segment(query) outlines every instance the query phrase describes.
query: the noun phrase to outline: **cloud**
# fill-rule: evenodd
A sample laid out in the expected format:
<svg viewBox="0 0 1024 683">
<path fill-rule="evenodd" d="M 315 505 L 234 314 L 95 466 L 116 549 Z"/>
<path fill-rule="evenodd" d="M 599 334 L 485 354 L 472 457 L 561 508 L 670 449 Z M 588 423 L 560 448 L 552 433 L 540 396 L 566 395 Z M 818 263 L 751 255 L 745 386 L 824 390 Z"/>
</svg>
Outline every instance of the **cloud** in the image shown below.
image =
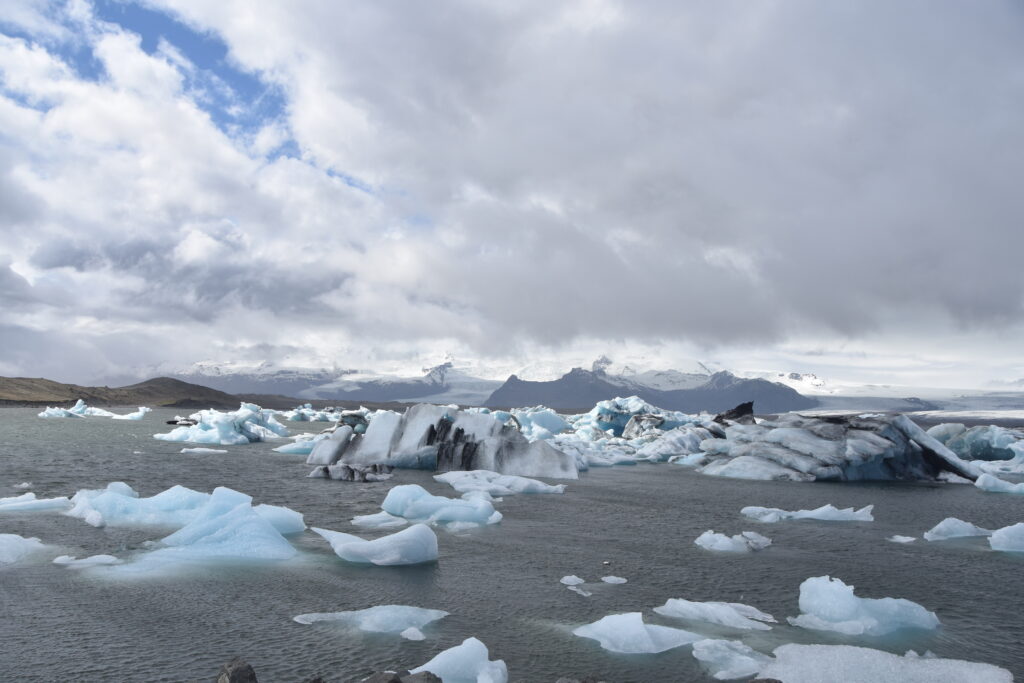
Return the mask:
<svg viewBox="0 0 1024 683">
<path fill-rule="evenodd" d="M 56 328 L 70 312 L 106 325 L 143 331 L 181 324 L 197 349 L 286 348 L 304 340 L 322 358 L 363 345 L 403 356 L 452 344 L 480 356 L 515 356 L 527 348 L 565 354 L 580 340 L 640 346 L 682 341 L 703 354 L 781 348 L 799 338 L 809 348 L 852 338 L 881 349 L 909 334 L 925 346 L 954 331 L 976 340 L 958 347 L 964 364 L 1024 325 L 1023 196 L 1015 186 L 1024 173 L 1024 81 L 1019 68 L 1022 10 L 1011 1 L 966 8 L 951 0 L 885 6 L 794 3 L 533 2 L 490 6 L 453 0 L 404 6 L 265 3 L 151 0 L 144 5 L 174 29 L 139 35 L 79 4 L 21 3 L 0 40 L 0 203 L 6 253 L 27 283 L 63 293 L 31 316 L 33 329 Z M 231 72 L 282 99 L 280 108 L 264 112 L 229 82 Z M 224 46 L 217 72 L 179 36 L 187 30 Z M 66 45 L 81 45 L 100 71 L 90 76 Z M 149 350 L 155 361 L 171 344 L 158 342 Z"/>
</svg>

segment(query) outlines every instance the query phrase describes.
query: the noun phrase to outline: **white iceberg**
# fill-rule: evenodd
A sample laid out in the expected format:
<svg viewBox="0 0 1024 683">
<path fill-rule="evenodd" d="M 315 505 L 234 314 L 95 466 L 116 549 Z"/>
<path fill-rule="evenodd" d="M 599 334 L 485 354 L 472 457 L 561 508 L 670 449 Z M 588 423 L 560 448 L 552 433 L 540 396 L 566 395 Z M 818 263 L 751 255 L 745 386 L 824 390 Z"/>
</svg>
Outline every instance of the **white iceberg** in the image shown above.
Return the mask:
<svg viewBox="0 0 1024 683">
<path fill-rule="evenodd" d="M 44 550 L 48 547 L 41 542 L 39 538 L 31 537 L 23 537 L 19 535 L 6 533 L 0 534 L 0 564 L 11 564 L 17 562 L 38 551 Z"/>
<path fill-rule="evenodd" d="M 773 523 L 785 520 L 809 519 L 827 521 L 873 521 L 872 511 L 874 505 L 868 505 L 860 509 L 848 508 L 839 509 L 830 504 L 811 510 L 786 511 L 781 509 L 751 506 L 745 507 L 741 510 L 741 514 L 756 520 L 767 523 Z"/>
<path fill-rule="evenodd" d="M 777 623 L 773 616 L 746 604 L 709 601 L 710 602 L 696 602 L 683 599 L 668 599 L 664 605 L 654 608 L 654 611 L 665 616 L 692 621 L 700 621 L 745 630 L 770 630 L 770 626 L 762 622 Z"/>
<path fill-rule="evenodd" d="M 1024 552 L 1024 523 L 1018 523 L 1013 525 L 994 530 L 989 538 L 990 547 L 994 550 L 1008 552 Z"/>
<path fill-rule="evenodd" d="M 405 639 L 415 641 L 421 641 L 425 639 L 425 636 L 420 629 L 414 627 L 410 627 L 400 632 L 402 633 L 398 634 Z"/>
<path fill-rule="evenodd" d="M 458 493 L 484 492 L 491 496 L 496 497 L 525 493 L 563 493 L 566 488 L 566 484 L 549 485 L 535 479 L 511 475 L 505 475 L 485 470 L 475 470 L 471 471 L 452 471 L 434 476 L 434 480 L 451 485 Z"/>
<path fill-rule="evenodd" d="M 238 410 L 230 412 L 223 412 L 211 409 L 200 411 L 189 416 L 196 424 L 179 426 L 167 433 L 155 434 L 154 438 L 165 441 L 225 445 L 239 445 L 287 436 L 288 429 L 276 421 L 272 411 L 265 411 L 258 405 L 243 402 Z"/>
<path fill-rule="evenodd" d="M 201 454 L 224 454 L 230 452 L 225 449 L 215 449 L 200 447 L 196 447 L 194 448 L 182 448 L 180 452 L 182 453 Z"/>
<path fill-rule="evenodd" d="M 491 502 L 481 499 L 464 500 L 432 495 L 419 485 L 411 484 L 395 486 L 389 491 L 381 505 L 382 509 L 389 514 L 413 521 L 434 524 L 467 523 L 477 525 L 485 525 L 499 523 L 503 515 L 495 510 Z"/>
<path fill-rule="evenodd" d="M 140 420 L 148 413 L 152 411 L 152 409 L 141 405 L 136 412 L 120 415 L 111 415 L 112 419 L 119 420 L 127 420 L 136 421 Z"/>
<path fill-rule="evenodd" d="M 381 529 L 396 528 L 407 525 L 410 521 L 402 517 L 398 517 L 383 511 L 379 513 L 354 517 L 351 521 L 353 525 L 369 528 Z"/>
<path fill-rule="evenodd" d="M 993 533 L 992 530 L 982 528 L 957 518 L 950 517 L 945 519 L 930 530 L 925 532 L 922 536 L 928 541 L 942 541 L 955 538 L 982 536 L 989 536 Z"/>
<path fill-rule="evenodd" d="M 140 420 L 153 409 L 146 407 L 140 407 L 135 412 L 121 415 L 99 408 L 88 406 L 82 399 L 78 399 L 74 406 L 69 409 L 57 407 L 48 407 L 37 416 L 44 419 L 55 418 L 73 418 L 96 417 L 104 417 L 122 420 Z"/>
<path fill-rule="evenodd" d="M 461 644 L 441 652 L 422 666 L 410 670 L 411 674 L 427 671 L 436 675 L 445 683 L 507 683 L 508 678 L 507 666 L 503 660 L 489 661 L 489 652 L 485 644 L 475 638 L 468 638 Z"/>
<path fill-rule="evenodd" d="M 610 575 L 601 578 L 602 582 L 615 585 L 627 583 L 628 580 L 622 577 Z"/>
<path fill-rule="evenodd" d="M 913 542 L 917 539 L 915 537 L 900 535 L 894 535 L 886 539 L 891 542 L 905 544 Z"/>
<path fill-rule="evenodd" d="M 1013 677 L 1009 671 L 993 665 L 958 660 L 924 657 L 911 653 L 902 656 L 874 649 L 844 645 L 810 645 L 788 644 L 775 648 L 774 657 L 757 673 L 760 678 L 778 679 L 790 683 L 830 683 L 834 681 L 845 683 L 878 683 L 884 681 L 898 681 L 902 683 L 935 683 L 939 681 L 951 683 L 1012 683 Z"/>
<path fill-rule="evenodd" d="M 695 539 L 695 544 L 710 551 L 721 552 L 743 553 L 761 550 L 771 545 L 772 541 L 767 537 L 752 531 L 745 531 L 731 537 L 708 530 Z"/>
<path fill-rule="evenodd" d="M 17 496 L 0 498 L 0 512 L 40 511 L 47 510 L 59 510 L 66 509 L 71 506 L 71 501 L 66 497 L 58 497 L 47 499 L 41 499 L 37 498 L 35 493 L 28 492 Z"/>
<path fill-rule="evenodd" d="M 641 612 L 609 615 L 595 622 L 581 626 L 573 630 L 574 635 L 597 640 L 604 649 L 612 652 L 629 654 L 646 653 L 658 653 L 695 642 L 704 637 L 687 631 L 668 627 L 644 624 Z"/>
<path fill-rule="evenodd" d="M 982 473 L 973 484 L 978 488 L 988 492 L 1005 493 L 1024 495 L 1024 482 L 1018 483 L 1012 483 L 987 473 Z"/>
<path fill-rule="evenodd" d="M 561 584 L 569 586 L 574 586 L 584 584 L 585 580 L 575 575 L 569 575 L 561 577 L 560 581 Z"/>
<path fill-rule="evenodd" d="M 940 625 L 937 616 L 920 605 L 906 599 L 890 598 L 860 598 L 854 595 L 854 587 L 846 584 L 839 579 L 823 576 L 809 578 L 801 584 L 799 602 L 802 614 L 788 619 L 792 625 L 815 630 L 833 631 L 849 635 L 884 635 L 903 628 L 934 629 Z"/>
<path fill-rule="evenodd" d="M 366 632 L 400 634 L 411 628 L 419 629 L 448 615 L 446 611 L 401 605 L 381 605 L 361 610 L 324 613 L 300 614 L 292 619 L 300 624 L 310 624 L 318 622 L 338 622 L 350 625 Z"/>
<path fill-rule="evenodd" d="M 757 675 L 760 669 L 773 660 L 768 656 L 756 651 L 739 641 L 718 639 L 707 639 L 694 642 L 692 654 L 704 667 L 708 669 L 714 678 L 720 680 L 729 680 L 741 678 L 747 678 Z"/>
<path fill-rule="evenodd" d="M 335 553 L 344 560 L 356 563 L 370 563 L 383 566 L 417 564 L 438 560 L 437 536 L 426 524 L 416 524 L 399 532 L 368 541 L 353 535 L 314 527 L 312 530 L 329 542 Z"/>
</svg>

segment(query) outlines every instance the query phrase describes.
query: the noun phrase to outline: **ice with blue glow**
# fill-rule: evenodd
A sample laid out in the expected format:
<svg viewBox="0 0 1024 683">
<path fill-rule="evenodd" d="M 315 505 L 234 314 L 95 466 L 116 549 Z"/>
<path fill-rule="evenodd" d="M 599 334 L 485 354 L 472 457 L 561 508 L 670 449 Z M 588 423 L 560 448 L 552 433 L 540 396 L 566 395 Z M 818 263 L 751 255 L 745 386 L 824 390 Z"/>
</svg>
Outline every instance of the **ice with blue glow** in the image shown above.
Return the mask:
<svg viewBox="0 0 1024 683">
<path fill-rule="evenodd" d="M 826 521 L 859 521 L 868 522 L 873 521 L 872 511 L 874 505 L 868 505 L 860 509 L 848 508 L 839 509 L 830 504 L 827 504 L 818 508 L 811 510 L 786 511 L 781 509 L 750 506 L 740 509 L 743 515 L 764 523 L 774 523 L 785 520 L 795 520 L 808 519 Z"/>
<path fill-rule="evenodd" d="M 412 521 L 440 525 L 446 525 L 454 523 L 480 525 L 496 524 L 502 519 L 501 513 L 497 512 L 490 501 L 479 498 L 469 499 L 454 499 L 431 494 L 422 487 L 415 484 L 394 486 L 388 493 L 381 505 L 383 512 Z"/>
<path fill-rule="evenodd" d="M 967 428 L 962 424 L 955 423 L 935 425 L 926 432 L 962 458 L 969 460 L 996 461 L 1013 459 L 1016 453 L 1012 446 L 1024 440 L 1024 430 L 1006 428 L 995 425 L 986 425 Z"/>
<path fill-rule="evenodd" d="M 7 533 L 0 533 L 0 564 L 12 564 L 20 561 L 39 551 L 45 550 L 47 546 L 41 542 L 39 538 L 33 537 L 23 537 L 19 535 Z"/>
<path fill-rule="evenodd" d="M 1007 552 L 1024 552 L 1024 523 L 1018 523 L 1013 525 L 994 530 L 989 538 L 989 543 L 992 550 Z"/>
<path fill-rule="evenodd" d="M 78 399 L 74 406 L 69 409 L 58 407 L 48 407 L 37 416 L 44 419 L 63 418 L 105 417 L 120 420 L 140 420 L 153 409 L 148 407 L 140 406 L 137 411 L 127 414 L 118 414 L 99 408 L 88 406 L 82 399 Z"/>
<path fill-rule="evenodd" d="M 571 426 L 567 420 L 553 410 L 542 406 L 513 410 L 509 413 L 519 424 L 521 432 L 529 441 L 546 440 L 571 428 Z M 503 413 L 499 412 L 495 415 L 501 419 Z"/>
<path fill-rule="evenodd" d="M 993 533 L 992 530 L 982 528 L 957 518 L 950 517 L 945 519 L 928 531 L 922 535 L 928 541 L 941 541 L 958 538 L 981 536 L 989 536 Z"/>
<path fill-rule="evenodd" d="M 573 630 L 573 634 L 582 637 L 597 640 L 604 649 L 613 652 L 626 654 L 657 653 L 692 643 L 704 637 L 681 629 L 645 624 L 640 612 L 608 615 L 595 622 L 581 626 Z"/>
<path fill-rule="evenodd" d="M 507 666 L 503 660 L 489 660 L 490 655 L 487 646 L 479 640 L 471 637 L 459 645 L 441 652 L 429 661 L 421 666 L 411 669 L 410 673 L 414 674 L 427 671 L 441 678 L 443 683 L 507 683 L 508 677 Z"/>
<path fill-rule="evenodd" d="M 314 409 L 310 403 L 306 403 L 295 408 L 290 411 L 281 412 L 280 414 L 284 419 L 289 421 L 310 422 L 336 422 L 341 414 L 333 410 L 322 410 Z"/>
<path fill-rule="evenodd" d="M 799 605 L 802 612 L 799 616 L 788 618 L 792 625 L 815 630 L 833 631 L 849 635 L 879 636 L 907 628 L 931 630 L 939 627 L 939 620 L 936 615 L 919 604 L 908 600 L 888 597 L 879 599 L 861 598 L 854 595 L 854 587 L 846 584 L 839 579 L 823 576 L 809 578 L 800 585 Z"/>
<path fill-rule="evenodd" d="M 985 491 L 997 493 L 1007 493 L 1020 495 L 1024 495 L 1024 482 L 1018 483 L 1012 483 L 987 473 L 980 475 L 973 484 L 978 488 Z"/>
<path fill-rule="evenodd" d="M 525 493 L 563 493 L 566 488 L 566 484 L 550 485 L 535 479 L 511 475 L 503 475 L 495 472 L 484 470 L 474 470 L 472 471 L 452 471 L 434 476 L 434 480 L 451 485 L 458 493 L 484 492 L 493 497 L 497 497 Z"/>
<path fill-rule="evenodd" d="M 230 412 L 223 412 L 211 409 L 203 410 L 190 415 L 190 419 L 195 420 L 195 425 L 179 426 L 167 433 L 155 434 L 153 438 L 166 441 L 226 445 L 239 445 L 279 438 L 288 435 L 288 429 L 276 420 L 272 411 L 265 411 L 258 405 L 243 402 L 238 410 Z"/>
<path fill-rule="evenodd" d="M 364 563 L 384 566 L 417 564 L 435 561 L 438 557 L 437 536 L 426 524 L 416 524 L 404 530 L 372 540 L 366 540 L 350 534 L 313 527 L 313 531 L 328 541 L 335 553 L 344 560 L 355 563 Z"/>
<path fill-rule="evenodd" d="M 58 497 L 47 499 L 41 499 L 37 498 L 35 493 L 28 492 L 17 496 L 0 498 L 0 512 L 10 512 L 63 510 L 68 508 L 72 505 L 70 501 L 67 497 Z"/>
<path fill-rule="evenodd" d="M 416 629 L 417 632 L 429 624 L 449 615 L 446 611 L 402 605 L 380 605 L 362 610 L 303 614 L 293 617 L 294 621 L 301 624 L 310 624 L 318 622 L 332 622 L 346 624 L 367 632 L 378 633 L 401 634 L 410 629 Z"/>
<path fill-rule="evenodd" d="M 771 628 L 767 623 L 776 623 L 775 617 L 747 604 L 710 601 L 706 602 L 698 602 L 681 599 L 668 599 L 664 605 L 655 607 L 654 611 L 664 616 L 691 621 L 700 621 L 745 630 L 767 630 Z"/>
</svg>

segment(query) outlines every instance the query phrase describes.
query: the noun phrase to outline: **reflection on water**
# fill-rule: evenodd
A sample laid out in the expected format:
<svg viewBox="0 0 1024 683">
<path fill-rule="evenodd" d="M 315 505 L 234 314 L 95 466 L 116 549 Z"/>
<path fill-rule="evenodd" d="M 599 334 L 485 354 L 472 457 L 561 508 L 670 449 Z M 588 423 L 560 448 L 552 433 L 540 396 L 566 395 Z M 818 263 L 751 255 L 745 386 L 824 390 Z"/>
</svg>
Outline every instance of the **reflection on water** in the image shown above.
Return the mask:
<svg viewBox="0 0 1024 683">
<path fill-rule="evenodd" d="M 505 516 L 501 524 L 463 534 L 439 532 L 440 562 L 418 567 L 372 567 L 343 564 L 312 532 L 293 539 L 301 558 L 278 566 L 195 569 L 169 579 L 104 580 L 41 561 L 0 569 L 0 680 L 208 680 L 231 656 L 245 656 L 263 681 L 297 681 L 319 674 L 331 681 L 349 681 L 385 667 L 414 666 L 473 635 L 509 664 L 511 680 L 553 681 L 560 676 L 599 675 L 610 681 L 707 680 L 686 647 L 656 655 L 614 655 L 569 633 L 574 627 L 615 612 L 644 611 L 646 620 L 744 641 L 765 652 L 784 642 L 858 643 L 901 653 L 909 649 L 998 664 L 1024 677 L 1024 657 L 1019 648 L 1024 602 L 1024 558 L 988 551 L 983 539 L 944 544 L 886 542 L 894 534 L 917 536 L 949 515 L 992 529 L 1024 520 L 1024 497 L 983 493 L 965 485 L 813 484 L 735 481 L 702 476 L 670 465 L 643 465 L 587 472 L 562 495 L 513 496 L 496 506 Z M 140 422 L 36 419 L 33 409 L 0 409 L 0 496 L 16 495 L 13 484 L 31 480 L 39 497 L 66 495 L 121 479 L 147 497 L 178 483 L 205 492 L 221 484 L 251 494 L 257 502 L 286 505 L 304 513 L 307 524 L 370 536 L 349 524 L 351 516 L 376 512 L 387 490 L 396 483 L 419 483 L 435 493 L 455 495 L 423 472 L 398 471 L 391 482 L 360 484 L 307 479 L 304 457 L 273 453 L 273 444 L 227 447 L 228 454 L 180 454 L 183 445 L 152 440 L 175 411 L 157 410 Z M 749 602 L 782 621 L 797 613 L 798 586 L 804 578 L 826 574 L 838 576 L 866 597 L 907 597 L 936 612 L 944 625 L 936 633 L 906 633 L 890 639 L 853 639 L 780 626 L 752 634 L 667 620 L 650 612 L 669 598 Z M 89 527 L 79 520 L 50 512 L 0 515 L 0 532 L 34 536 L 79 557 L 105 552 L 126 557 L 162 533 L 152 530 Z M 333 624 L 300 625 L 291 620 L 296 614 L 360 609 L 379 604 L 404 604 L 448 610 L 452 615 L 426 628 L 424 642 L 359 632 Z M 827 502 L 842 507 L 875 504 L 874 523 L 788 522 L 764 525 L 742 518 L 740 507 L 754 505 L 795 509 L 817 507 Z M 774 539 L 768 550 L 745 556 L 714 555 L 692 544 L 707 529 L 730 534 L 753 529 Z M 596 582 L 588 599 L 567 590 L 558 580 L 568 573 Z M 628 578 L 624 586 L 599 583 L 608 573 Z M 323 425 L 288 423 L 294 432 Z"/>
</svg>

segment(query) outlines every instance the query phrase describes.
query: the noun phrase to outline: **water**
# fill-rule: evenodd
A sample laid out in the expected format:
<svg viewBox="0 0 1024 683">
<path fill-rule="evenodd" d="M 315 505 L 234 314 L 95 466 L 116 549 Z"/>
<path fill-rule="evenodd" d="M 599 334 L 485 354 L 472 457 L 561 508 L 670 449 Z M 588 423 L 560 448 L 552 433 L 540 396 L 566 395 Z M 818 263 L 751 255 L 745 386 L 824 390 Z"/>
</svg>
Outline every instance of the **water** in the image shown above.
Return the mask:
<svg viewBox="0 0 1024 683">
<path fill-rule="evenodd" d="M 1024 497 L 989 494 L 955 485 L 749 482 L 705 477 L 668 464 L 592 470 L 561 495 L 512 496 L 497 506 L 505 516 L 501 524 L 461 535 L 439 531 L 440 561 L 428 566 L 383 568 L 345 565 L 320 538 L 308 532 L 293 542 L 303 552 L 301 560 L 276 567 L 211 569 L 171 579 L 114 581 L 89 577 L 42 560 L 0 569 L 0 680 L 211 680 L 222 663 L 239 654 L 253 664 L 262 683 L 304 680 L 318 673 L 333 682 L 358 680 L 376 669 L 419 666 L 441 650 L 475 635 L 508 664 L 512 681 L 546 682 L 565 676 L 598 675 L 612 682 L 710 680 L 685 647 L 657 655 L 616 655 L 570 633 L 574 627 L 616 612 L 643 611 L 648 621 L 738 639 L 766 652 L 787 641 L 861 644 L 901 653 L 909 649 L 1000 665 L 1024 677 L 1022 556 L 988 551 L 983 538 L 947 544 L 886 542 L 894 534 L 917 536 L 949 515 L 992 529 L 1024 520 Z M 348 522 L 355 515 L 376 512 L 388 488 L 396 483 L 418 483 L 435 493 L 456 495 L 424 472 L 400 471 L 390 482 L 363 484 L 308 479 L 304 457 L 275 454 L 270 443 L 228 448 L 229 454 L 180 454 L 183 445 L 152 440 L 175 411 L 157 410 L 138 423 L 92 418 L 41 421 L 30 409 L 1 409 L 0 414 L 0 496 L 16 495 L 13 484 L 31 480 L 39 497 L 66 495 L 121 479 L 147 497 L 178 483 L 206 492 L 221 484 L 251 494 L 257 502 L 286 505 L 304 513 L 308 525 L 359 533 Z M 752 634 L 674 622 L 650 612 L 669 598 L 747 602 L 783 620 L 797 614 L 798 585 L 807 577 L 825 574 L 841 578 L 865 597 L 907 597 L 936 612 L 943 623 L 938 632 L 905 634 L 888 639 L 830 636 L 783 625 Z M 100 553 L 122 554 L 164 534 L 150 530 L 90 527 L 79 520 L 52 513 L 0 514 L 0 531 L 37 537 L 80 557 Z M 380 604 L 406 604 L 448 610 L 452 615 L 424 629 L 428 639 L 415 643 L 392 636 L 364 634 L 331 624 L 299 625 L 291 617 L 301 613 L 359 609 Z M 741 517 L 740 507 L 756 505 L 794 509 L 818 507 L 826 502 L 842 507 L 876 504 L 874 523 L 787 522 L 765 526 Z M 744 556 L 712 555 L 692 543 L 706 529 L 732 534 L 748 529 L 769 535 L 775 544 L 765 551 Z M 566 590 L 557 580 L 570 573 L 595 582 L 608 573 L 628 578 L 626 585 L 594 585 L 589 599 Z M 324 425 L 289 423 L 295 432 Z"/>
</svg>

